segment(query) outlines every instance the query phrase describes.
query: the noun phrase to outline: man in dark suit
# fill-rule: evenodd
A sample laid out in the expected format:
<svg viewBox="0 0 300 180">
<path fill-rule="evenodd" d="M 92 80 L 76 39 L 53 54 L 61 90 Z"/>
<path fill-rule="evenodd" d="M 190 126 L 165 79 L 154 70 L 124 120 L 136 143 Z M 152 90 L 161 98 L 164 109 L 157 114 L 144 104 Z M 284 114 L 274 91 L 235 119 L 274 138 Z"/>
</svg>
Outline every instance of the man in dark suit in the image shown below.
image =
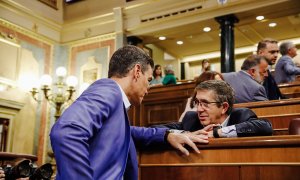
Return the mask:
<svg viewBox="0 0 300 180">
<path fill-rule="evenodd" d="M 187 112 L 184 117 L 182 122 L 172 123 L 164 125 L 160 125 L 159 127 L 166 127 L 174 130 L 180 132 L 179 130 L 190 131 L 186 133 L 199 134 L 205 134 L 205 131 L 208 132 L 208 136 L 217 138 L 220 137 L 236 137 L 257 136 L 261 136 L 272 135 L 272 126 L 270 122 L 262 119 L 258 119 L 255 113 L 249 109 L 245 108 L 241 108 L 233 109 L 234 95 L 232 88 L 227 83 L 223 81 L 214 80 L 211 80 L 200 83 L 195 89 L 196 97 L 193 99 L 194 103 L 197 107 L 197 112 L 191 111 Z M 216 127 L 218 128 L 211 128 Z"/>
<path fill-rule="evenodd" d="M 266 77 L 263 83 L 263 85 L 265 89 L 269 100 L 276 100 L 285 98 L 281 93 L 275 80 L 270 71 L 271 67 L 271 66 L 275 64 L 278 57 L 279 49 L 278 45 L 276 40 L 270 39 L 264 39 L 258 43 L 257 50 L 257 54 L 265 57 L 268 62 L 269 66 L 269 70 L 267 72 L 268 75 Z"/>
<path fill-rule="evenodd" d="M 249 55 L 244 61 L 241 68 L 241 71 L 228 73 L 223 73 L 224 80 L 234 89 L 235 95 L 235 103 L 240 103 L 260 101 L 264 101 L 268 100 L 267 95 L 264 88 L 261 84 L 264 79 L 264 75 L 265 74 L 261 73 L 261 69 L 265 68 L 264 72 L 265 72 L 268 66 L 267 62 L 263 56 L 253 55 Z"/>
</svg>

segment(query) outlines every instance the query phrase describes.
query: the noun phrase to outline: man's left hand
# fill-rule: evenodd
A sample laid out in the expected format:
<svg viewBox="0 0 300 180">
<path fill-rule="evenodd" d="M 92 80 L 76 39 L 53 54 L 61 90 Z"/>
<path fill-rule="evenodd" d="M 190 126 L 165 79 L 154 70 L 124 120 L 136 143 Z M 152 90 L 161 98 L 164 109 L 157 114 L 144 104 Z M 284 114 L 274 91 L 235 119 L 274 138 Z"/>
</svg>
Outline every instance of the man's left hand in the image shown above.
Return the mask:
<svg viewBox="0 0 300 180">
<path fill-rule="evenodd" d="M 187 156 L 189 155 L 189 151 L 183 146 L 186 144 L 193 148 L 197 153 L 201 153 L 200 152 L 195 143 L 195 142 L 200 143 L 208 143 L 208 137 L 205 135 L 195 135 L 191 133 L 169 133 L 167 140 L 175 149 L 177 149 Z"/>
</svg>

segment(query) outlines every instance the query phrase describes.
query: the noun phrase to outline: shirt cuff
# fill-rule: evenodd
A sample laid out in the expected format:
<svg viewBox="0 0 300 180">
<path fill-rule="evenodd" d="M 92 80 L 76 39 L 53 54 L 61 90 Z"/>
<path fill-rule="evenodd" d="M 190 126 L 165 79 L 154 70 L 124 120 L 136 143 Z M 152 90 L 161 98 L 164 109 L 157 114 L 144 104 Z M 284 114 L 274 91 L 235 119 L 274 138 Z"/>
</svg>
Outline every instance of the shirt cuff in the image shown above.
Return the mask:
<svg viewBox="0 0 300 180">
<path fill-rule="evenodd" d="M 226 138 L 231 137 L 237 137 L 236 126 L 234 125 L 230 126 L 229 126 L 221 128 L 221 133 L 220 137 L 228 137 Z"/>
<path fill-rule="evenodd" d="M 170 133 L 175 133 L 179 134 L 184 132 L 184 130 L 170 129 L 169 130 Z"/>
</svg>

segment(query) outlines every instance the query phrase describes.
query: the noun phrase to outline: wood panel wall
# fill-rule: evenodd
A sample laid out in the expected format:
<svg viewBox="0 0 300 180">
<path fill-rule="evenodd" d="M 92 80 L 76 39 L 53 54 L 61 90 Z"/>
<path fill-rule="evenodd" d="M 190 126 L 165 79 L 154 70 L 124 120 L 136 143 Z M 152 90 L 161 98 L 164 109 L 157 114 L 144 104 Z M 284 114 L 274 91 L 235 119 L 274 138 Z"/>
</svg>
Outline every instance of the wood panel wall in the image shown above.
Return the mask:
<svg viewBox="0 0 300 180">
<path fill-rule="evenodd" d="M 175 85 L 171 85 L 154 87 L 150 88 L 149 92 L 144 98 L 142 104 L 138 107 L 134 107 L 130 110 L 128 114 L 131 120 L 133 125 L 140 126 L 150 126 L 156 124 L 160 124 L 177 121 L 184 110 L 186 105 L 187 99 L 193 94 L 195 85 L 192 81 L 192 83 L 184 83 Z"/>
</svg>

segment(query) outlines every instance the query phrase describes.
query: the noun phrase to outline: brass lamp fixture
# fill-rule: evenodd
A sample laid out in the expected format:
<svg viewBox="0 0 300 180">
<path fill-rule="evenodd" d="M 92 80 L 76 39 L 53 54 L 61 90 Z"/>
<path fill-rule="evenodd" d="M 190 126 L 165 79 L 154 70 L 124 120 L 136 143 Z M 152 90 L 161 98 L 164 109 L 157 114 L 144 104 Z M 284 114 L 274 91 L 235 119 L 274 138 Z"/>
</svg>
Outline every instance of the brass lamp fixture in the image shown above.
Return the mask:
<svg viewBox="0 0 300 180">
<path fill-rule="evenodd" d="M 55 109 L 55 120 L 56 120 L 60 117 L 63 107 L 66 106 L 71 99 L 75 91 L 75 86 L 77 85 L 78 81 L 76 77 L 74 76 L 69 76 L 66 78 L 66 82 L 64 82 L 65 77 L 67 73 L 66 68 L 62 67 L 58 67 L 56 70 L 57 79 L 56 83 L 52 84 L 52 79 L 50 75 L 46 74 L 41 77 L 40 82 L 41 86 L 41 90 L 43 93 L 45 98 Z M 38 95 L 39 91 L 37 87 L 33 87 L 31 91 L 30 91 L 33 97 L 36 101 L 40 101 L 38 99 Z"/>
</svg>

